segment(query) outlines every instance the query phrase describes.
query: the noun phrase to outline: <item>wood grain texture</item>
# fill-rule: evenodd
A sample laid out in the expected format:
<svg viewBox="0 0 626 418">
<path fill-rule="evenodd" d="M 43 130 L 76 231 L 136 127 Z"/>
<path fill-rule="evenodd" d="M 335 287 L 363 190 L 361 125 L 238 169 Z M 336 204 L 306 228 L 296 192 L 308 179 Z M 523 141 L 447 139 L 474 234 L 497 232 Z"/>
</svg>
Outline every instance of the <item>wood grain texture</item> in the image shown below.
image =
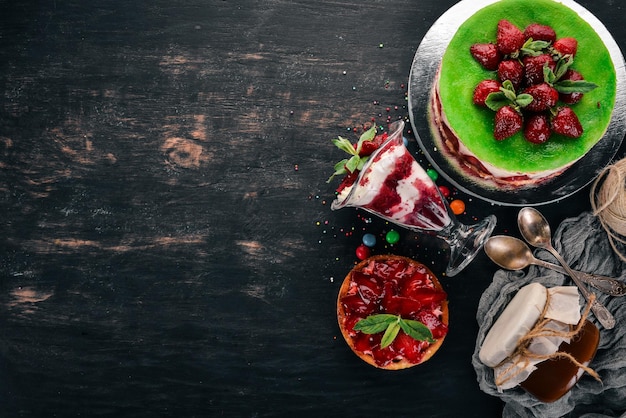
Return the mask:
<svg viewBox="0 0 626 418">
<path fill-rule="evenodd" d="M 352 211 L 330 212 L 333 186 L 325 183 L 340 155 L 328 140 L 338 135 L 354 135 L 349 128 L 406 116 L 406 82 L 415 49 L 430 26 L 454 1 L 388 1 L 186 0 L 141 2 L 103 1 L 0 2 L 0 390 L 0 416 L 230 417 L 311 416 L 499 416 L 502 404 L 479 391 L 470 361 L 477 327 L 474 315 L 478 300 L 496 268 L 481 255 L 466 273 L 443 283 L 450 297 L 450 332 L 442 349 L 427 363 L 406 373 L 386 373 L 364 366 L 341 341 L 333 309 L 340 280 L 351 267 L 362 229 L 380 233 L 390 227 L 377 219 L 365 222 Z M 443 270 L 445 253 L 426 237 L 405 233 L 396 248 L 376 248 L 416 257 L 430 264 L 437 275 Z M 493 206 L 462 196 L 467 202 L 466 222 L 493 212 L 499 217 L 499 232 L 512 232 L 515 210 Z M 612 1 L 582 2 L 603 20 L 623 47 L 626 37 Z M 579 193 L 564 204 L 545 208 L 552 224 L 590 208 L 585 193 Z"/>
</svg>

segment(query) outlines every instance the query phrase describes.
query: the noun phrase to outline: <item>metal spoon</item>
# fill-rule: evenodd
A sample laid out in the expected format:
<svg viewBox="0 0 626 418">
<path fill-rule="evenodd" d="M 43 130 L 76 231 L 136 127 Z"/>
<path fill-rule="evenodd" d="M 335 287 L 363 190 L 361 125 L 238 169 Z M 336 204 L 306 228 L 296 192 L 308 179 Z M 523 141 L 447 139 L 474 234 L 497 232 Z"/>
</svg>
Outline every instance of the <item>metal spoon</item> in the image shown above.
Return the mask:
<svg viewBox="0 0 626 418">
<path fill-rule="evenodd" d="M 547 268 L 567 275 L 566 270 L 558 265 L 535 258 L 530 249 L 522 240 L 514 237 L 501 235 L 490 237 L 485 244 L 484 249 L 489 258 L 500 267 L 511 270 L 521 270 L 532 264 Z M 598 290 L 613 296 L 622 296 L 626 295 L 626 285 L 618 280 L 609 277 L 576 271 L 582 281 L 589 284 Z"/>
<path fill-rule="evenodd" d="M 550 227 L 547 221 L 540 212 L 531 207 L 527 207 L 520 210 L 518 217 L 518 226 L 523 237 L 530 244 L 536 247 L 545 249 L 551 253 L 565 269 L 579 289 L 587 303 L 592 295 L 582 282 L 577 273 L 573 271 L 558 252 L 554 248 L 551 243 L 551 236 Z M 602 326 L 606 329 L 612 329 L 615 325 L 615 319 L 605 306 L 596 299 L 590 308 Z"/>
</svg>

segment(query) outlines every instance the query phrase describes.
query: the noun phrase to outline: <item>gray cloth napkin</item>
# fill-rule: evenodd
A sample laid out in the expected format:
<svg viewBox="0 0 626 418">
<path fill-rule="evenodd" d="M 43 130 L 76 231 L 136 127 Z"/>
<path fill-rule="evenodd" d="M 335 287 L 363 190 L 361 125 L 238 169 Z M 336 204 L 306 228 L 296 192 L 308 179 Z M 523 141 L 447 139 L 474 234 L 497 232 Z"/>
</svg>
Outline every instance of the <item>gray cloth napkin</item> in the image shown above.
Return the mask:
<svg viewBox="0 0 626 418">
<path fill-rule="evenodd" d="M 547 287 L 574 284 L 568 277 L 538 266 L 530 266 L 525 272 L 498 270 L 494 276 L 492 283 L 483 294 L 480 300 L 477 313 L 479 328 L 476 345 L 472 360 L 481 390 L 493 396 L 500 397 L 504 401 L 503 417 L 509 418 L 518 417 L 626 417 L 626 297 L 613 297 L 595 291 L 599 300 L 604 303 L 617 320 L 613 330 L 603 330 L 591 313 L 589 318 L 600 330 L 600 342 L 597 354 L 590 366 L 600 374 L 602 384 L 585 373 L 574 388 L 560 399 L 552 403 L 541 403 L 519 387 L 498 393 L 494 381 L 493 370 L 480 362 L 478 355 L 481 344 L 494 321 L 520 288 L 532 282 L 538 282 Z M 595 216 L 586 212 L 575 218 L 566 219 L 553 233 L 553 245 L 574 269 L 619 278 L 626 281 L 625 265 L 611 248 L 606 233 Z M 550 262 L 558 263 L 546 250 L 534 250 L 536 257 Z"/>
</svg>

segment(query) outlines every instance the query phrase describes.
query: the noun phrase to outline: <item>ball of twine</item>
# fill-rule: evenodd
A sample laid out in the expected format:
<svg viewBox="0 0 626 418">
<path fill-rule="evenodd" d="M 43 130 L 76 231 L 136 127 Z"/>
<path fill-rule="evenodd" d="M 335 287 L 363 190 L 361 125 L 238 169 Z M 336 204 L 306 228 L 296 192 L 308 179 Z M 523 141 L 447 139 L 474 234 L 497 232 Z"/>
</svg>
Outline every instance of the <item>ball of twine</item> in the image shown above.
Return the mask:
<svg viewBox="0 0 626 418">
<path fill-rule="evenodd" d="M 626 261 L 626 255 L 622 250 L 618 248 L 618 243 L 626 244 L 626 158 L 604 168 L 593 184 L 590 192 L 590 196 L 593 213 L 599 220 L 606 231 L 608 235 L 610 243 L 613 249 L 623 261 Z"/>
</svg>

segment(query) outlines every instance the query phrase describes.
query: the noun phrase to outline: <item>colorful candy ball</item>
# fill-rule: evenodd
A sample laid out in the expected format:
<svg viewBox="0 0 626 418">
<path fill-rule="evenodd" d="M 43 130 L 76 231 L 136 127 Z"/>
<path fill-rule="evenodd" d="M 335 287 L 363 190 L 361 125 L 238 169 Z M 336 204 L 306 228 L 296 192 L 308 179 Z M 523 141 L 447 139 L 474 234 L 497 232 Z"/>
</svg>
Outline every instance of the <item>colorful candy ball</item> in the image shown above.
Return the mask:
<svg viewBox="0 0 626 418">
<path fill-rule="evenodd" d="M 463 213 L 465 210 L 465 204 L 462 200 L 458 199 L 454 200 L 450 202 L 450 207 L 452 211 L 455 215 L 459 215 Z"/>
<path fill-rule="evenodd" d="M 356 252 L 356 256 L 359 260 L 363 260 L 367 259 L 370 255 L 371 253 L 370 248 L 363 244 L 362 244 L 357 247 Z"/>
<path fill-rule="evenodd" d="M 400 239 L 400 235 L 397 231 L 393 230 L 391 230 L 387 232 L 385 238 L 388 244 L 396 244 Z"/>
<path fill-rule="evenodd" d="M 362 240 L 363 244 L 368 247 L 374 247 L 376 244 L 376 238 L 373 234 L 369 233 L 367 233 L 363 235 Z"/>
<path fill-rule="evenodd" d="M 439 175 L 437 171 L 431 168 L 430 168 L 426 170 L 426 171 L 429 177 L 434 181 L 435 181 L 438 179 Z"/>
</svg>

